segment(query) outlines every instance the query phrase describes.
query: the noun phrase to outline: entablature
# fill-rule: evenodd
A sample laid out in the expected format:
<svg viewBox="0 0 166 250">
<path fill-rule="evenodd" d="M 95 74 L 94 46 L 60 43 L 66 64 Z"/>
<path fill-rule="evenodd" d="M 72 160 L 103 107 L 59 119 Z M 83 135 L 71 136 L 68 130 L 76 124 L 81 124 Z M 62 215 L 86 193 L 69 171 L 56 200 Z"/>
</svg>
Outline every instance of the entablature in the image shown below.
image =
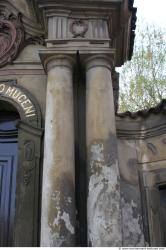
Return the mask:
<svg viewBox="0 0 166 250">
<path fill-rule="evenodd" d="M 75 46 L 75 50 L 78 51 L 80 46 L 89 48 L 97 46 L 99 44 L 103 47 L 117 50 L 116 51 L 115 60 L 115 66 L 121 66 L 126 60 L 130 60 L 132 54 L 135 24 L 136 18 L 135 19 L 136 9 L 132 7 L 134 2 L 130 0 L 96 0 L 92 1 L 86 0 L 75 0 L 71 1 L 65 0 L 61 1 L 55 0 L 38 0 L 38 7 L 42 10 L 45 24 L 48 31 L 48 36 L 46 40 L 47 44 L 47 47 L 57 47 L 57 45 L 64 45 L 65 44 L 69 47 Z"/>
<path fill-rule="evenodd" d="M 136 10 L 133 6 L 133 0 L 73 0 L 69 2 L 69 0 L 21 0 L 1 0 L 0 7 L 0 20 L 2 20 L 4 15 L 7 20 L 10 15 L 21 16 L 22 31 L 24 34 L 24 40 L 19 46 L 18 51 L 27 44 L 36 43 L 40 43 L 44 44 L 43 38 L 45 38 L 47 48 L 63 50 L 65 48 L 74 49 L 76 53 L 84 50 L 89 52 L 94 49 L 98 50 L 103 49 L 109 49 L 116 52 L 114 53 L 115 60 L 114 65 L 118 67 L 122 65 L 126 61 L 131 59 L 133 48 L 135 33 L 134 35 L 136 16 Z M 41 37 L 43 39 L 37 39 Z M 15 55 L 12 59 L 15 59 Z"/>
</svg>

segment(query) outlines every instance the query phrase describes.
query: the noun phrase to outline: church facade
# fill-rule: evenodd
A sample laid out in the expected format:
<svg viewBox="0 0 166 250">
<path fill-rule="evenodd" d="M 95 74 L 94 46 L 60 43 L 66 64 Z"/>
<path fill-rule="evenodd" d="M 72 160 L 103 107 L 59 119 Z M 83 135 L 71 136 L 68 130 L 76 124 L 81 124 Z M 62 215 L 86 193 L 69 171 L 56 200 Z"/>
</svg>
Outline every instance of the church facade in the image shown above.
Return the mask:
<svg viewBox="0 0 166 250">
<path fill-rule="evenodd" d="M 165 163 L 166 131 L 165 100 L 156 107 L 149 110 L 132 113 L 117 114 L 119 86 L 118 80 L 119 75 L 114 68 L 121 66 L 132 57 L 136 24 L 136 10 L 133 6 L 133 0 L 58 0 L 1 0 L 0 5 L 0 246 L 20 246 L 25 247 L 32 246 L 55 247 L 67 246 L 118 247 L 166 246 L 166 204 L 165 200 L 166 188 L 166 170 Z"/>
</svg>

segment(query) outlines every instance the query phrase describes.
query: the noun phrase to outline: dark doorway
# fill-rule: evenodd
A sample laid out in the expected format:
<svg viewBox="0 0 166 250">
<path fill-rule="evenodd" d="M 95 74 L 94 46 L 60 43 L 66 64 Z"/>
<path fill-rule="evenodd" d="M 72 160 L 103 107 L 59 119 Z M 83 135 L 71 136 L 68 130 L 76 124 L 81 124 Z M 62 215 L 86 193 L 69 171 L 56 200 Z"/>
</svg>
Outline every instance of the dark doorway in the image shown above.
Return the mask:
<svg viewBox="0 0 166 250">
<path fill-rule="evenodd" d="M 15 203 L 16 181 L 17 159 L 18 132 L 16 126 L 17 121 L 20 119 L 18 114 L 14 107 L 8 103 L 4 101 L 0 101 L 0 247 L 12 246 L 13 240 L 14 221 L 15 209 Z"/>
<path fill-rule="evenodd" d="M 160 200 L 160 221 L 162 230 L 163 242 L 163 246 L 166 246 L 166 185 L 161 185 L 163 186 L 159 186 Z"/>
</svg>

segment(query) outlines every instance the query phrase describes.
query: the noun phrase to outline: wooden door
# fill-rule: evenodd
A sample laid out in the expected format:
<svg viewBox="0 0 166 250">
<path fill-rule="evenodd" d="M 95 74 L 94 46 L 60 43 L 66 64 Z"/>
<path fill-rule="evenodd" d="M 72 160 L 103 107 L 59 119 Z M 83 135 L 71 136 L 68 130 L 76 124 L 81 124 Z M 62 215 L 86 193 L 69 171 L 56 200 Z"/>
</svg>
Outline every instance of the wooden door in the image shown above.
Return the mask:
<svg viewBox="0 0 166 250">
<path fill-rule="evenodd" d="M 12 246 L 13 238 L 14 223 L 15 209 L 15 202 L 16 182 L 17 159 L 17 132 L 14 119 L 8 119 L 5 117 L 0 116 L 0 247 Z"/>
</svg>

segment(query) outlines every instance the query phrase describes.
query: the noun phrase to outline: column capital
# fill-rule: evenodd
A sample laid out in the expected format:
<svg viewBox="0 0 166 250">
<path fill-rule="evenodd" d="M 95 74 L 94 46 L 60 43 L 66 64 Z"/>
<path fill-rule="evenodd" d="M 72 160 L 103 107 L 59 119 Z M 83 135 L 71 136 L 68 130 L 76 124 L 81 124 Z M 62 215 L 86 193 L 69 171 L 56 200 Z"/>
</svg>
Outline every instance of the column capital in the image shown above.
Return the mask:
<svg viewBox="0 0 166 250">
<path fill-rule="evenodd" d="M 100 54 L 96 54 L 94 55 L 90 55 L 83 58 L 82 61 L 83 65 L 87 68 L 85 69 L 88 70 L 92 68 L 99 67 L 105 67 L 109 69 L 111 72 L 114 67 L 114 59 L 113 55 L 109 54 L 111 55 Z"/>
<path fill-rule="evenodd" d="M 40 50 L 39 53 L 41 61 L 46 72 L 47 72 L 51 69 L 55 67 L 66 67 L 72 69 L 76 61 L 75 59 L 75 55 L 62 53 L 58 53 L 53 51 L 44 50 Z"/>
</svg>

